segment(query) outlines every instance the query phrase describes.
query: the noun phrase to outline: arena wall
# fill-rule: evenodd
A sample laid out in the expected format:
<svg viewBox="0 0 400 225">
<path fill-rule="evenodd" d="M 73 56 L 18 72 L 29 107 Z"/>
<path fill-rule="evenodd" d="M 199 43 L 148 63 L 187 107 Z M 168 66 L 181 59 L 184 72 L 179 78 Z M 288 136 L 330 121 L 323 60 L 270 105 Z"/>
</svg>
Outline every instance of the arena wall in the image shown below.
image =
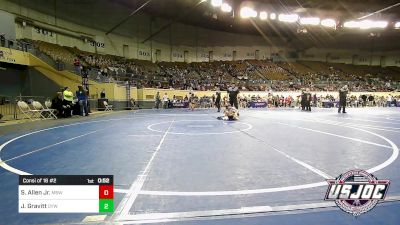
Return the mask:
<svg viewBox="0 0 400 225">
<path fill-rule="evenodd" d="M 400 51 L 384 52 L 380 52 L 356 51 L 351 51 L 344 49 L 323 49 L 311 48 L 301 53 L 299 59 L 307 61 L 319 61 L 331 63 L 341 63 L 357 65 L 380 66 L 400 66 Z"/>
<path fill-rule="evenodd" d="M 269 58 L 273 55 L 279 54 L 278 60 L 286 60 L 293 61 L 298 59 L 304 60 L 363 65 L 400 66 L 400 52 L 391 53 L 379 52 L 367 52 L 331 49 L 321 49 L 311 48 L 303 51 L 299 54 L 293 49 L 287 48 L 288 45 L 285 40 L 270 38 L 271 44 L 264 40 L 260 36 L 235 34 L 207 29 L 176 23 L 160 33 L 145 43 L 141 42 L 151 34 L 169 22 L 159 18 L 152 19 L 145 15 L 138 15 L 132 18 L 134 26 L 124 26 L 120 29 L 128 29 L 132 32 L 132 36 L 125 36 L 114 33 L 107 35 L 102 31 L 54 17 L 28 8 L 22 7 L 12 1 L 0 0 L 0 9 L 14 14 L 16 18 L 28 18 L 34 23 L 23 26 L 20 22 L 16 22 L 16 38 L 25 38 L 49 42 L 65 46 L 76 47 L 85 51 L 116 55 L 139 59 L 157 61 L 195 62 L 200 61 L 209 61 L 211 52 L 211 60 L 229 60 L 256 59 L 255 50 L 259 51 L 259 59 Z M 93 42 L 82 40 L 81 35 L 93 38 L 99 47 L 92 46 Z M 53 31 L 50 37 L 48 30 L 64 30 L 69 34 L 75 34 L 76 37 Z M 290 58 L 294 55 L 299 55 L 299 58 Z M 37 27 L 45 27 L 38 30 Z M 156 54 L 157 50 L 161 54 Z M 233 56 L 236 51 L 236 57 Z"/>
</svg>

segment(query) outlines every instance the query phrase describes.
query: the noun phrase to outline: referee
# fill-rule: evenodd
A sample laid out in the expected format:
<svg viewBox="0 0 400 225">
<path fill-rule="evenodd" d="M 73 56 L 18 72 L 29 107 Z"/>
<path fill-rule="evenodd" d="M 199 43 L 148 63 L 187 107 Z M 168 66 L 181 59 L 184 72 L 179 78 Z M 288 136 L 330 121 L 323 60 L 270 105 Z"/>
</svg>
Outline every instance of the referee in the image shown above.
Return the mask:
<svg viewBox="0 0 400 225">
<path fill-rule="evenodd" d="M 237 88 L 233 82 L 229 88 L 228 88 L 227 92 L 229 97 L 229 101 L 230 105 L 236 107 L 234 108 L 238 109 L 238 104 L 237 97 L 239 93 L 239 91 L 238 86 Z"/>
<path fill-rule="evenodd" d="M 348 87 L 349 86 L 345 85 L 339 90 L 339 102 L 338 113 L 341 113 L 341 109 L 343 108 L 342 114 L 343 113 L 346 113 L 345 108 L 346 107 L 347 95 L 349 91 Z"/>
</svg>

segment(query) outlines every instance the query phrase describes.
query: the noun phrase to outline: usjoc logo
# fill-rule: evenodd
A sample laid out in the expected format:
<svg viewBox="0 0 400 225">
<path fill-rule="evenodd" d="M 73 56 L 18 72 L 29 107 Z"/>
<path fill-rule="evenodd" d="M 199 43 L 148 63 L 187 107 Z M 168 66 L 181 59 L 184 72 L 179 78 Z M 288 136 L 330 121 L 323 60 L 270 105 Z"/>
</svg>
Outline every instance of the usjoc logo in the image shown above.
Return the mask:
<svg viewBox="0 0 400 225">
<path fill-rule="evenodd" d="M 325 198 L 328 201 L 335 201 L 336 205 L 342 210 L 355 216 L 358 216 L 369 211 L 375 207 L 379 202 L 384 200 L 389 187 L 390 181 L 388 180 L 379 180 L 373 175 L 363 170 L 351 170 L 341 175 L 335 179 L 327 180 L 329 186 Z"/>
</svg>

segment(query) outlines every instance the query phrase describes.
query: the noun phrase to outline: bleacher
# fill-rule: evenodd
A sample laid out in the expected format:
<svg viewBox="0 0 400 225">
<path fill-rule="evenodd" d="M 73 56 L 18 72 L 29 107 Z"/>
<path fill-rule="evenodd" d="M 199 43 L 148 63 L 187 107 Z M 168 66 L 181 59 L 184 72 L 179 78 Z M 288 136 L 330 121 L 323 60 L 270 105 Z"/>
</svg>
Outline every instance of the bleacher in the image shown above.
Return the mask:
<svg viewBox="0 0 400 225">
<path fill-rule="evenodd" d="M 386 88 L 388 81 L 399 81 L 400 68 L 394 67 L 383 68 L 378 66 L 351 65 L 338 63 L 329 63 L 313 61 L 281 62 L 272 62 L 268 60 L 217 61 L 211 62 L 195 62 L 191 63 L 177 62 L 164 62 L 154 63 L 150 61 L 134 59 L 129 59 L 119 56 L 101 54 L 82 51 L 76 48 L 66 47 L 39 41 L 32 41 L 34 47 L 48 56 L 55 61 L 60 61 L 73 68 L 74 59 L 80 59 L 80 64 L 91 69 L 89 78 L 101 82 L 112 82 L 121 83 L 130 82 L 133 86 L 181 89 L 206 90 L 211 90 L 218 86 L 223 90 L 232 82 L 236 83 L 244 90 L 264 90 L 269 88 L 273 90 L 297 90 L 303 88 L 309 88 L 313 90 L 335 90 L 346 82 L 359 90 L 381 90 L 397 88 L 398 83 Z"/>
<path fill-rule="evenodd" d="M 73 53 L 68 50 L 68 48 L 58 45 L 41 41 L 32 41 L 33 47 L 34 47 L 43 53 L 47 55 L 53 59 L 55 61 L 59 60 L 60 61 L 66 64 L 73 64 L 73 62 L 76 57 Z"/>
<path fill-rule="evenodd" d="M 264 60 L 252 60 L 250 63 L 255 66 L 257 70 L 261 73 L 262 76 L 269 80 L 289 80 L 290 78 L 290 74 L 288 71 L 281 67 L 276 63 Z"/>
</svg>

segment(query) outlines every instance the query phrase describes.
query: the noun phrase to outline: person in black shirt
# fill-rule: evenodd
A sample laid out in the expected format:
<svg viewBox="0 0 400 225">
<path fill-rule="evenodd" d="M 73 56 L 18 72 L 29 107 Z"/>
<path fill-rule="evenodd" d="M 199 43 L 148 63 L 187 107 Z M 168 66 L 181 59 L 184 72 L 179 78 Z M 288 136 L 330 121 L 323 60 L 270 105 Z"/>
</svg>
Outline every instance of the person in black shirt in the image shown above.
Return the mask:
<svg viewBox="0 0 400 225">
<path fill-rule="evenodd" d="M 306 95 L 306 100 L 305 104 L 306 108 L 306 111 L 311 111 L 311 103 L 312 97 L 311 93 L 307 92 Z"/>
<path fill-rule="evenodd" d="M 368 97 L 369 105 L 370 106 L 375 106 L 374 97 L 375 96 L 371 95 Z"/>
<path fill-rule="evenodd" d="M 229 104 L 233 106 L 237 109 L 238 109 L 238 102 L 237 97 L 239 93 L 239 91 L 238 86 L 237 88 L 233 82 L 229 88 L 228 88 L 227 92 L 229 96 Z"/>
<path fill-rule="evenodd" d="M 306 107 L 306 102 L 307 96 L 305 91 L 302 91 L 301 98 L 301 110 L 304 111 L 305 111 Z"/>
<path fill-rule="evenodd" d="M 318 99 L 316 94 L 314 94 L 312 100 L 313 98 L 313 106 L 316 107 L 317 107 L 317 105 Z"/>
<path fill-rule="evenodd" d="M 347 85 L 343 86 L 339 91 L 339 104 L 338 113 L 340 113 L 342 108 L 343 108 L 343 113 L 346 113 L 345 109 L 346 105 L 348 90 L 348 89 Z"/>
<path fill-rule="evenodd" d="M 1 33 L 3 34 L 0 34 L 0 45 L 1 47 L 5 47 L 6 43 L 5 34 Z"/>
<path fill-rule="evenodd" d="M 364 93 L 362 96 L 361 94 L 361 96 L 362 101 L 363 99 L 362 106 L 365 107 L 367 102 L 367 97 Z"/>
<path fill-rule="evenodd" d="M 57 119 L 58 118 L 65 117 L 65 111 L 66 107 L 63 103 L 63 96 L 62 92 L 57 92 L 56 96 L 52 99 L 52 108 L 56 110 Z"/>
<path fill-rule="evenodd" d="M 103 89 L 100 94 L 100 98 L 104 99 L 106 96 L 105 90 Z"/>
<path fill-rule="evenodd" d="M 221 93 L 218 87 L 217 89 L 215 102 L 215 106 L 216 106 L 218 110 L 217 112 L 220 112 L 221 104 Z"/>
</svg>

